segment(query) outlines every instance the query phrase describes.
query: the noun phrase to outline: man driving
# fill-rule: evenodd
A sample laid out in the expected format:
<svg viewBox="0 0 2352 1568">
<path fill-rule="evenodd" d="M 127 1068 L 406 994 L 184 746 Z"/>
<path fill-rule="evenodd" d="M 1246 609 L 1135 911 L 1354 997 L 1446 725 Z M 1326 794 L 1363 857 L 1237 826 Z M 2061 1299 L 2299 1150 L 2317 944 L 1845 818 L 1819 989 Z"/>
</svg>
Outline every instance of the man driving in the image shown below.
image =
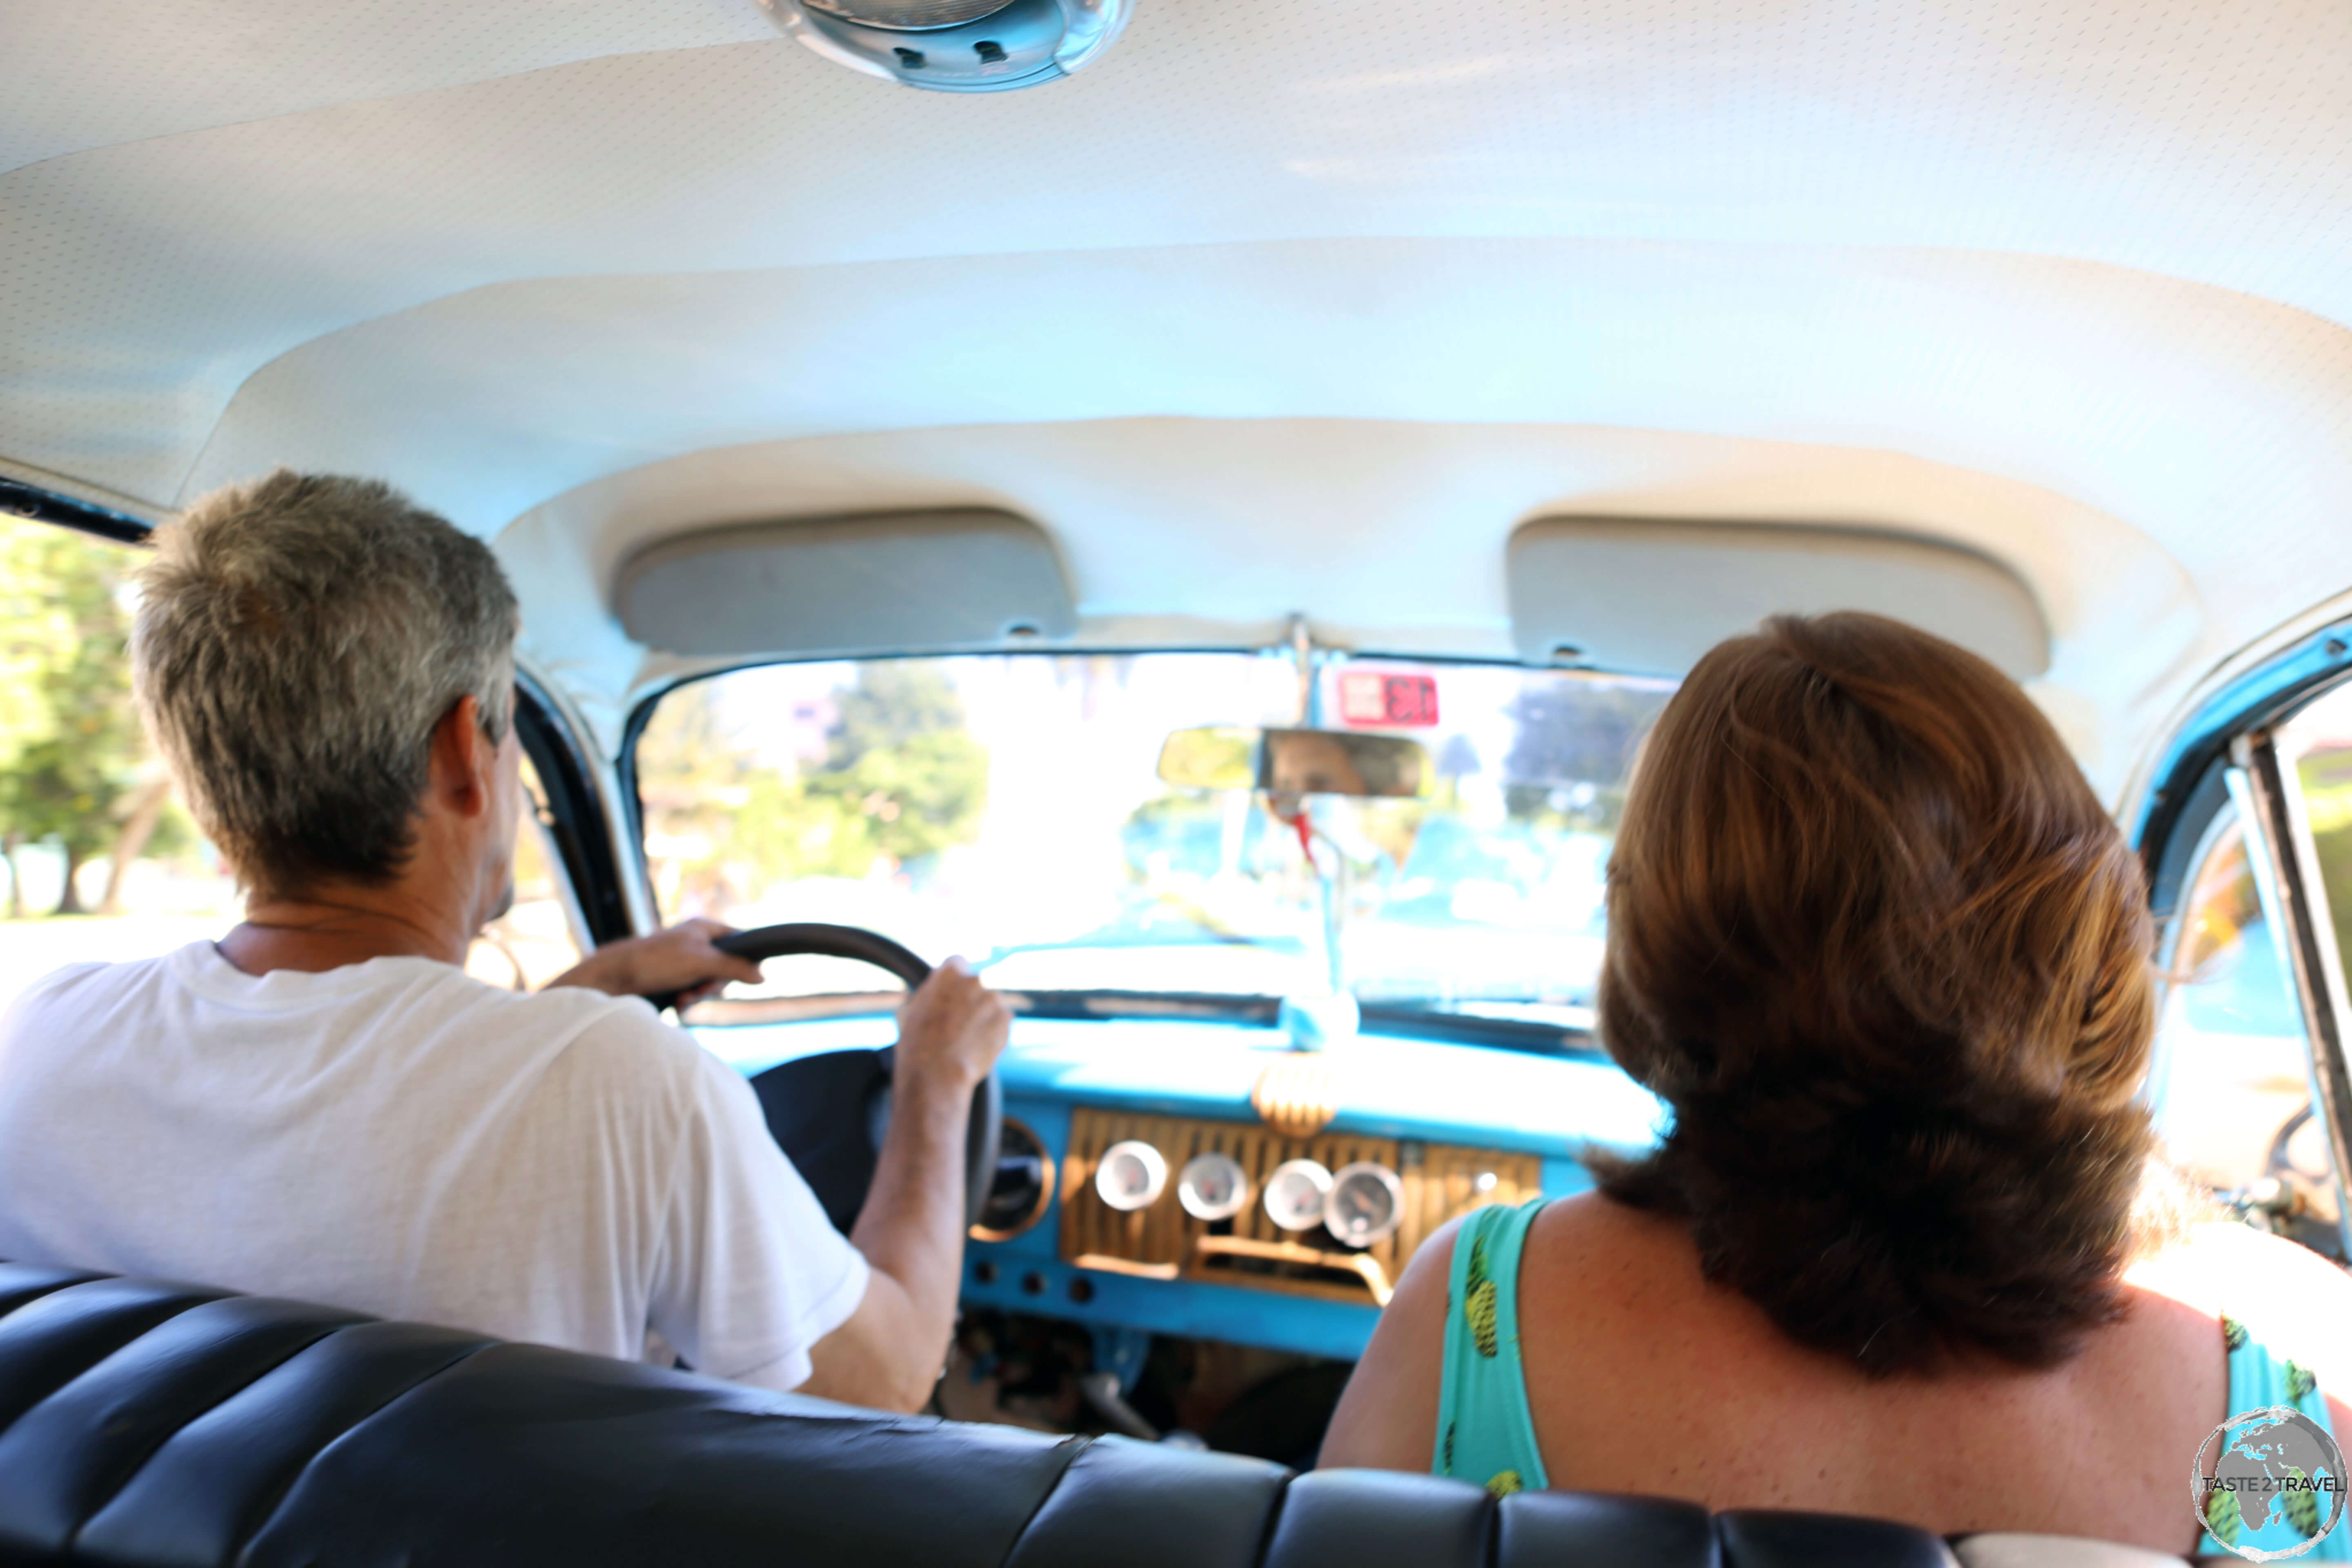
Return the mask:
<svg viewBox="0 0 2352 1568">
<path fill-rule="evenodd" d="M 202 1281 L 630 1359 L 662 1352 L 721 1378 L 908 1411 L 927 1402 L 950 1343 L 964 1234 L 962 1159 L 970 1098 L 1007 1039 L 1009 1009 L 958 959 L 942 965 L 901 1009 L 890 1129 L 854 1235 L 844 1239 L 769 1134 L 750 1085 L 636 997 L 710 991 L 758 970 L 712 945 L 727 928 L 701 920 L 607 946 L 534 995 L 499 990 L 462 970 L 473 935 L 509 904 L 520 805 L 512 674 L 518 604 L 488 548 L 379 482 L 281 472 L 207 496 L 156 536 L 131 633 L 133 679 L 143 718 L 196 818 L 246 889 L 246 919 L 225 936 L 142 963 L 76 964 L 30 987 L 0 1028 L 0 1258 Z"/>
</svg>

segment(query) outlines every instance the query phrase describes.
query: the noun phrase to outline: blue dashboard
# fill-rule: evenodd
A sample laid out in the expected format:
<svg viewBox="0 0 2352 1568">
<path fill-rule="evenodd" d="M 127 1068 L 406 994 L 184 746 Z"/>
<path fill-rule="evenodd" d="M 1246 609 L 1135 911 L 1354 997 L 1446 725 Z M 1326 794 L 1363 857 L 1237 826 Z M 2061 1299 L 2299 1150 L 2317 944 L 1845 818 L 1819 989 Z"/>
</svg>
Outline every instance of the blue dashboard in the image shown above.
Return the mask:
<svg viewBox="0 0 2352 1568">
<path fill-rule="evenodd" d="M 1654 1142 L 1661 1105 L 1606 1059 L 1549 1056 L 1423 1039 L 1362 1035 L 1331 1053 L 1346 1089 L 1331 1132 L 1466 1146 L 1536 1157 L 1544 1196 L 1573 1194 L 1591 1184 L 1578 1154 L 1591 1147 L 1634 1153 Z M 1268 1064 L 1290 1052 L 1287 1037 L 1273 1028 L 1222 1021 L 1019 1018 L 1000 1065 L 1005 1114 L 1034 1132 L 1059 1171 L 1071 1147 L 1073 1115 L 1084 1108 L 1257 1125 L 1251 1092 Z M 1358 1358 L 1378 1319 L 1378 1307 L 1192 1279 L 1142 1278 L 1074 1266 L 1060 1255 L 1062 1190 L 1057 1183 L 1034 1225 L 1001 1241 L 974 1240 L 966 1250 L 965 1304 L 1051 1316 L 1090 1327 L 1202 1338 L 1346 1360 Z M 896 1022 L 888 1015 L 696 1028 L 700 1043 L 749 1076 L 796 1057 L 891 1044 Z"/>
</svg>

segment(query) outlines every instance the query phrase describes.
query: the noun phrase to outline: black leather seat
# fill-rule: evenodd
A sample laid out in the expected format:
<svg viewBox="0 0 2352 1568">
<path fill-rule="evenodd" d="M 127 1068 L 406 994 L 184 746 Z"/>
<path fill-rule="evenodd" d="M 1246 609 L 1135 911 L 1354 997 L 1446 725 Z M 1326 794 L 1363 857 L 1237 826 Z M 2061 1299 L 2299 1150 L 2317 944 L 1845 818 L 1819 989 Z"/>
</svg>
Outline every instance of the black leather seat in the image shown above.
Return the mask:
<svg viewBox="0 0 2352 1568">
<path fill-rule="evenodd" d="M 741 1564 L 764 1568 L 900 1563 L 1019 1568 L 1112 1563 L 1139 1568 L 1345 1568 L 1607 1564 L 1614 1568 L 1925 1568 L 1954 1563 L 1943 1542 L 1912 1528 L 1853 1518 L 1706 1510 L 1674 1501 L 1549 1491 L 1493 1500 L 1478 1487 L 1425 1477 L 1344 1470 L 1299 1476 L 1265 1462 L 1138 1444 L 887 1415 L 601 1358 L 209 1289 L 0 1263 L 0 1564 L 79 1563 L 180 1568 L 310 1564 Z"/>
</svg>

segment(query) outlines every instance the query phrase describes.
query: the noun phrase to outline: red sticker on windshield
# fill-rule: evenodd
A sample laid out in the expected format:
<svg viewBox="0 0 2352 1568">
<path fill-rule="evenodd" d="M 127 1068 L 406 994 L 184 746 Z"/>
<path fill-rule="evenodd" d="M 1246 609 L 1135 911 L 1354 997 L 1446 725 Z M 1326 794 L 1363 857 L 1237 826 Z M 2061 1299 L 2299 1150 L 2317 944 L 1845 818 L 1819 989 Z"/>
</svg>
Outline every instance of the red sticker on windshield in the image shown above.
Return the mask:
<svg viewBox="0 0 2352 1568">
<path fill-rule="evenodd" d="M 1351 725 L 1384 727 L 1432 727 L 1439 722 L 1437 689 L 1433 676 L 1351 671 L 1339 674 L 1339 704 L 1342 721 Z"/>
</svg>

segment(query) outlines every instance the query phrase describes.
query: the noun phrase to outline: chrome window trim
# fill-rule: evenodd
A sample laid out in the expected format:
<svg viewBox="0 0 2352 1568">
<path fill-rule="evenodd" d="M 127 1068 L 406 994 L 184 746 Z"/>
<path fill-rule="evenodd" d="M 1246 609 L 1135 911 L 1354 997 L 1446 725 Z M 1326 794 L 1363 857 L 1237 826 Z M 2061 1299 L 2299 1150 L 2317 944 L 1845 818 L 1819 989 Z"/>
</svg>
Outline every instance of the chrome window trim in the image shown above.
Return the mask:
<svg viewBox="0 0 2352 1568">
<path fill-rule="evenodd" d="M 592 732 L 558 682 L 549 680 L 519 657 L 515 680 L 523 700 L 519 706 L 519 724 L 552 816 L 579 844 L 576 857 L 559 842 L 551 858 L 562 872 L 588 938 L 583 952 L 622 936 L 650 931 L 656 927 L 639 855 L 628 851 L 627 819 L 620 809 L 614 768 L 583 740 Z"/>
<path fill-rule="evenodd" d="M 2338 595 L 2218 664 L 2174 710 L 2159 732 L 2163 739 L 2135 770 L 2116 812 L 2130 840 L 2142 855 L 2160 897 L 2163 852 L 2177 839 L 2185 816 L 2198 807 L 2202 788 L 2229 760 L 2231 743 L 2240 735 L 2281 720 L 2352 673 L 2352 621 L 2344 616 L 2352 595 Z"/>
<path fill-rule="evenodd" d="M 2352 1253 L 2352 1066 L 2347 1066 L 2346 1034 L 2352 1001 L 2337 944 L 2325 934 L 2333 931 L 2314 843 L 2299 789 L 2290 787 L 2275 730 L 2267 728 L 2238 735 L 2230 748 L 2232 765 L 2224 776 L 2238 810 L 2266 911 L 2286 951 L 2304 1022 L 2315 1109 L 2326 1131 L 2336 1183 L 2339 1227 L 2348 1258 Z"/>
</svg>

